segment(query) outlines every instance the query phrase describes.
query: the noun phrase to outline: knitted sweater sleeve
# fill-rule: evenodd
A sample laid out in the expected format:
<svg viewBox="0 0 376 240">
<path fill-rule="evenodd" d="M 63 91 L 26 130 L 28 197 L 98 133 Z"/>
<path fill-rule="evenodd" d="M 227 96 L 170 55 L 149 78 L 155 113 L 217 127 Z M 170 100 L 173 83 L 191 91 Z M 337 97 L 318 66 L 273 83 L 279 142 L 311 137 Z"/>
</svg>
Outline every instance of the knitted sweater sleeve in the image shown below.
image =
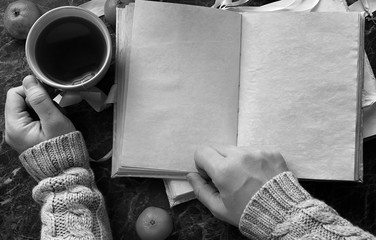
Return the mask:
<svg viewBox="0 0 376 240">
<path fill-rule="evenodd" d="M 346 220 L 340 217 L 336 211 L 321 201 L 312 198 L 310 194 L 303 189 L 291 172 L 285 172 L 278 175 L 266 183 L 253 197 L 246 207 L 240 220 L 239 228 L 243 235 L 251 239 L 354 239 L 375 239 L 375 237 L 359 228 L 354 226 Z"/>
<path fill-rule="evenodd" d="M 96 186 L 93 173 L 89 166 L 89 156 L 82 135 L 77 131 L 48 140 L 28 149 L 19 156 L 22 163 L 31 176 L 38 181 L 38 185 L 33 189 L 33 196 L 34 200 L 42 205 L 41 212 L 41 220 L 42 224 L 41 235 L 41 239 L 112 239 L 108 218 L 106 211 L 103 197 Z"/>
</svg>

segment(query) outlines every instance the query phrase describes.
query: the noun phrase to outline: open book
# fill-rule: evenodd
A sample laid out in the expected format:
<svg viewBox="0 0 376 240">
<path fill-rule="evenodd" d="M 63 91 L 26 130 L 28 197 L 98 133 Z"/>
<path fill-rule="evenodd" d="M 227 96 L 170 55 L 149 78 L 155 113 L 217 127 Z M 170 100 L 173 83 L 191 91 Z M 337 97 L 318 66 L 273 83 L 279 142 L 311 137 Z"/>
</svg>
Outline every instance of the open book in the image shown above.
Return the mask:
<svg viewBox="0 0 376 240">
<path fill-rule="evenodd" d="M 136 1 L 136 5 L 118 10 L 118 38 L 117 75 L 119 92 L 115 112 L 114 146 L 112 170 L 113 176 L 158 177 L 168 179 L 184 179 L 187 172 L 196 171 L 193 156 L 197 146 L 211 142 L 244 146 L 257 150 L 279 150 L 286 160 L 289 168 L 301 179 L 361 180 L 362 143 L 361 128 L 361 93 L 363 81 L 363 16 L 357 13 L 248 13 L 242 14 L 203 7 L 144 1 Z"/>
</svg>

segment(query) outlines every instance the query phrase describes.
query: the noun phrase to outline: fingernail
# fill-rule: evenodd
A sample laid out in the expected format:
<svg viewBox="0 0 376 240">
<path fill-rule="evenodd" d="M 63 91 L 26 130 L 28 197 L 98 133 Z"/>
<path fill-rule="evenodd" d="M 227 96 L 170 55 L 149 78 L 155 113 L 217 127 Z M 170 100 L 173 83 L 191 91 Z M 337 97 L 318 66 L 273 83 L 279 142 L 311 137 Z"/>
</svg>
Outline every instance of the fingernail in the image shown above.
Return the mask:
<svg viewBox="0 0 376 240">
<path fill-rule="evenodd" d="M 38 82 L 34 76 L 29 76 L 31 75 L 27 76 L 26 76 L 23 81 L 23 85 L 26 90 L 27 90 L 33 87 L 34 86 L 38 85 Z"/>
</svg>

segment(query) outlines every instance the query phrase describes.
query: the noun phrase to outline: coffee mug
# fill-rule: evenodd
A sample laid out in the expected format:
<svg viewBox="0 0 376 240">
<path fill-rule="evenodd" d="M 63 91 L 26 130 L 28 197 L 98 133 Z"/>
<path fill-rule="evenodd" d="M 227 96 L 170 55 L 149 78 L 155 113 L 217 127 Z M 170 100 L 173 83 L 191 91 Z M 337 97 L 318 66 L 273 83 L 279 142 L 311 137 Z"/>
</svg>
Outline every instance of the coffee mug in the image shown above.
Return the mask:
<svg viewBox="0 0 376 240">
<path fill-rule="evenodd" d="M 27 37 L 25 50 L 27 61 L 32 71 L 37 78 L 44 83 L 54 88 L 66 91 L 68 90 L 79 91 L 88 89 L 94 86 L 103 78 L 107 71 L 111 62 L 112 51 L 110 35 L 106 26 L 96 15 L 88 10 L 79 7 L 69 6 L 65 6 L 50 10 L 39 18 L 34 24 L 30 30 Z"/>
</svg>

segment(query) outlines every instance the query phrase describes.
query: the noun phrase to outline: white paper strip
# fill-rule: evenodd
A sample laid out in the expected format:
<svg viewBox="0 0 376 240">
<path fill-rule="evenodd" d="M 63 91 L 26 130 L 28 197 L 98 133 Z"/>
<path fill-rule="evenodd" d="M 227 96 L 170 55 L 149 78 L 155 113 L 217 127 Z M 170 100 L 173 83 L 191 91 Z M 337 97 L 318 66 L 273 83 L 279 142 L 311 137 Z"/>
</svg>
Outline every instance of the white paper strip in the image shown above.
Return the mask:
<svg viewBox="0 0 376 240">
<path fill-rule="evenodd" d="M 350 11 L 361 12 L 365 11 L 366 12 L 371 16 L 373 11 L 376 11 L 376 1 L 369 1 L 365 0 L 361 1 L 362 0 L 358 1 L 349 6 Z"/>
<path fill-rule="evenodd" d="M 104 15 L 104 5 L 106 1 L 107 0 L 94 0 L 87 2 L 83 4 L 79 5 L 79 7 L 89 10 L 95 14 L 99 17 Z"/>
<path fill-rule="evenodd" d="M 302 11 L 311 11 L 319 2 L 319 0 L 283 0 L 257 7 L 241 6 L 242 5 L 249 1 L 247 0 L 241 0 L 234 2 L 231 0 L 217 0 L 212 7 L 217 8 L 226 9 L 239 12 L 259 12 L 282 11 L 293 11 L 297 12 Z"/>
<path fill-rule="evenodd" d="M 116 97 L 116 85 L 113 85 L 108 95 L 108 96 L 102 91 L 98 88 L 94 87 L 85 91 L 81 91 L 77 92 L 73 91 L 63 92 L 57 95 L 53 100 L 61 107 L 65 107 L 76 104 L 84 100 L 96 111 L 99 112 L 109 107 L 113 103 L 115 102 Z"/>
</svg>

